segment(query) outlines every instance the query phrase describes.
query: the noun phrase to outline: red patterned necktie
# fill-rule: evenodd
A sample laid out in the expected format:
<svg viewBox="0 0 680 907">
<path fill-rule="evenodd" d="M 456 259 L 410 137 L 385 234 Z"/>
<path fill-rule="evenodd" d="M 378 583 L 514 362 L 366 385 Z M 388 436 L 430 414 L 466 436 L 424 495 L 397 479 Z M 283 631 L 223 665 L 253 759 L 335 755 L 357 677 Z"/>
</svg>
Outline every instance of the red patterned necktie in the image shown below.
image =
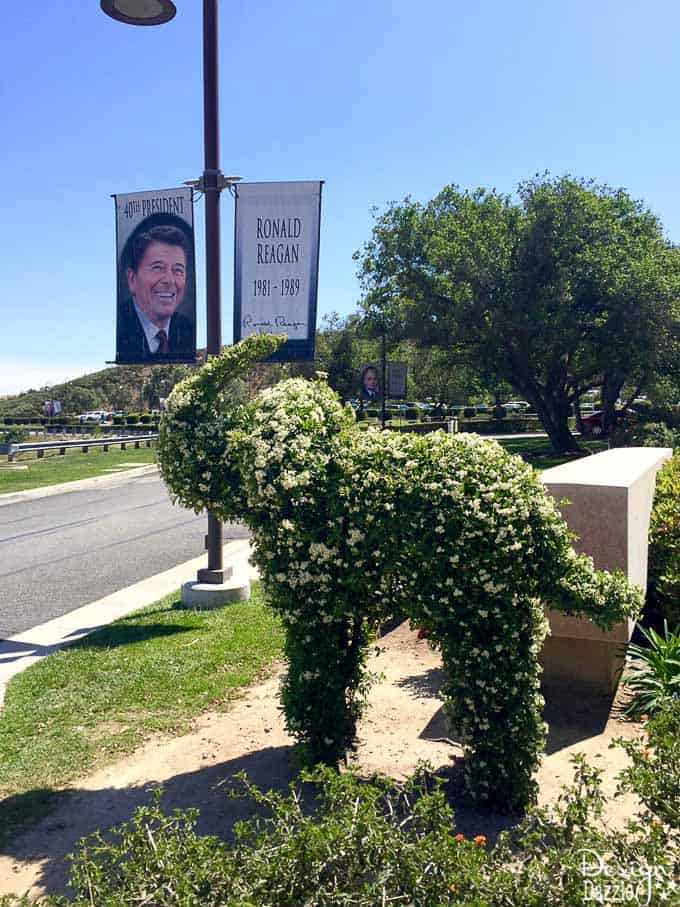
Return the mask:
<svg viewBox="0 0 680 907">
<path fill-rule="evenodd" d="M 162 354 L 168 354 L 169 350 L 168 339 L 166 332 L 163 330 L 159 330 L 155 336 L 159 343 L 157 353 Z"/>
</svg>

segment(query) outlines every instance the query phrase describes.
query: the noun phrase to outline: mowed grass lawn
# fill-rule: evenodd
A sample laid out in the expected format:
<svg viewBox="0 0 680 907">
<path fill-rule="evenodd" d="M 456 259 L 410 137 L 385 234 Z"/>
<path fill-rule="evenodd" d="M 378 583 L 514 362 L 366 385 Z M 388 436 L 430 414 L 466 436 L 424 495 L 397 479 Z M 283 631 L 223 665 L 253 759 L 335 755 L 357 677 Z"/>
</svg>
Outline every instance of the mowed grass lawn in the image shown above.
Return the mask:
<svg viewBox="0 0 680 907">
<path fill-rule="evenodd" d="M 7 688 L 4 705 L 0 712 L 0 842 L 20 826 L 48 814 L 60 788 L 95 769 L 123 758 L 156 732 L 179 734 L 189 731 L 191 719 L 205 709 L 226 709 L 239 690 L 256 680 L 282 652 L 283 634 L 279 621 L 264 600 L 258 584 L 254 585 L 250 601 L 211 611 L 183 610 L 176 594 L 132 614 L 51 655 L 13 678 Z"/>
<path fill-rule="evenodd" d="M 499 440 L 499 443 L 508 451 L 520 456 L 537 469 L 542 471 L 567 462 L 571 462 L 573 458 L 567 456 L 555 454 L 549 440 L 545 438 L 523 438 L 519 435 L 515 438 Z M 600 440 L 579 440 L 579 445 L 588 455 L 598 453 L 607 449 L 607 442 Z"/>
<path fill-rule="evenodd" d="M 102 448 L 92 448 L 85 454 L 79 449 L 69 450 L 62 456 L 55 452 L 46 453 L 43 459 L 38 460 L 34 452 L 24 454 L 12 464 L 8 463 L 5 456 L 0 456 L 0 494 L 13 492 L 108 474 L 117 469 L 128 469 L 138 465 L 154 464 L 156 455 L 153 448 L 141 447 L 137 449 L 130 447 L 123 451 L 113 446 L 105 453 Z M 14 470 L 13 466 L 28 467 Z"/>
</svg>

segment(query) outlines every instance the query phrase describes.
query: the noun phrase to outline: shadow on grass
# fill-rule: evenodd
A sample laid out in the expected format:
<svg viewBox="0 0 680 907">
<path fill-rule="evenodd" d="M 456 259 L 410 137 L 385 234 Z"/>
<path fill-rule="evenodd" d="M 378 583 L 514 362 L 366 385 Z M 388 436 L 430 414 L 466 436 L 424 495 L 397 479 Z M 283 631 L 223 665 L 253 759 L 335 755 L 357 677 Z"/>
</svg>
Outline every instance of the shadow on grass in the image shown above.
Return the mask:
<svg viewBox="0 0 680 907">
<path fill-rule="evenodd" d="M 122 624 L 99 630 L 73 643 L 73 648 L 84 649 L 90 649 L 113 648 L 194 631 L 202 628 L 193 625 L 169 624 Z M 84 631 L 75 631 L 79 633 Z"/>
<path fill-rule="evenodd" d="M 70 633 L 60 642 L 49 645 L 13 640 L 0 640 L 0 665 L 8 664 L 26 657 L 43 657 L 66 647 L 76 649 L 109 649 L 194 631 L 201 628 L 192 625 L 172 624 L 131 624 L 127 623 L 108 627 L 99 626 L 78 628 Z"/>
</svg>

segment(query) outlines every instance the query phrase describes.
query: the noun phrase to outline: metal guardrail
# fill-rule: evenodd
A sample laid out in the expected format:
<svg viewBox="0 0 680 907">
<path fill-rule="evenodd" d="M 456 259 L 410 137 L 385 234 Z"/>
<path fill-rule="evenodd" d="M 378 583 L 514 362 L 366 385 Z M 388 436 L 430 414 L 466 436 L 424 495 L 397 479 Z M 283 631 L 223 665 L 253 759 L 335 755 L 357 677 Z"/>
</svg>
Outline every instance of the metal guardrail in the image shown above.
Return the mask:
<svg viewBox="0 0 680 907">
<path fill-rule="evenodd" d="M 103 447 L 106 453 L 110 446 L 119 446 L 122 451 L 130 446 L 138 449 L 142 446 L 151 447 L 153 442 L 158 439 L 158 433 L 143 434 L 139 434 L 110 438 L 96 438 L 67 441 L 30 442 L 10 445 L 7 454 L 8 461 L 13 462 L 20 453 L 35 451 L 37 459 L 43 458 L 46 451 L 57 450 L 60 455 L 65 455 L 67 449 L 81 449 L 82 453 L 87 453 L 91 447 Z"/>
</svg>

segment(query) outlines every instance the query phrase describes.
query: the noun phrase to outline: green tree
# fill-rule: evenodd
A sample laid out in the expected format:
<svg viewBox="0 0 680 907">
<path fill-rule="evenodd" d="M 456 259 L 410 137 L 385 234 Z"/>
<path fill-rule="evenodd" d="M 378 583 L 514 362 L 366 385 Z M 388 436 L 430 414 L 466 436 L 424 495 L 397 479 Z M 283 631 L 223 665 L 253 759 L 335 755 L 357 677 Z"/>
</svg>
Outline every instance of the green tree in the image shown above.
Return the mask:
<svg viewBox="0 0 680 907">
<path fill-rule="evenodd" d="M 344 402 L 356 393 L 357 376 L 357 367 L 353 357 L 357 338 L 358 316 L 353 314 L 345 318 L 334 312 L 323 317 L 323 326 L 317 333 L 317 368 L 327 372 L 329 385 L 337 392 Z"/>
<path fill-rule="evenodd" d="M 64 387 L 62 403 L 63 410 L 70 415 L 81 412 L 99 409 L 102 404 L 102 398 L 97 389 L 82 385 L 68 385 Z"/>
<path fill-rule="evenodd" d="M 461 351 L 484 372 L 508 383 L 535 408 L 557 452 L 579 449 L 567 423 L 571 407 L 587 389 L 600 387 L 611 418 L 621 385 L 635 376 L 642 386 L 660 369 L 668 368 L 672 337 L 677 336 L 678 252 L 664 241 L 659 219 L 625 192 L 568 177 L 552 179 L 544 175 L 519 185 L 517 200 L 483 188 L 470 193 L 450 185 L 425 206 L 408 199 L 377 217 L 371 238 L 358 254 L 366 310 L 384 309 L 401 322 L 403 332 L 421 344 Z"/>
</svg>

